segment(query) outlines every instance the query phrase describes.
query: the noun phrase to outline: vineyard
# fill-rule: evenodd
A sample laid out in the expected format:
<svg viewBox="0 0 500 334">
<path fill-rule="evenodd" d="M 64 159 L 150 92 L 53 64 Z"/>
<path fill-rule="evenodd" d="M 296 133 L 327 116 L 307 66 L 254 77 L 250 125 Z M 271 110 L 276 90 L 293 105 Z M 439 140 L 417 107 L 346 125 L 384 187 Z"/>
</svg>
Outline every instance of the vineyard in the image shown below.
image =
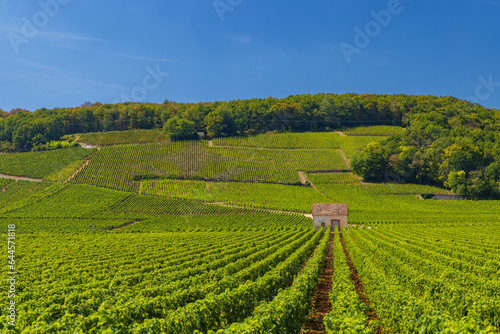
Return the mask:
<svg viewBox="0 0 500 334">
<path fill-rule="evenodd" d="M 420 185 L 373 184 L 369 183 L 362 183 L 345 173 L 333 173 L 331 174 L 309 174 L 308 177 L 318 190 L 328 198 L 329 202 L 340 203 L 349 203 L 349 220 L 354 223 L 365 224 L 375 224 L 387 222 L 432 222 L 439 223 L 444 221 L 451 222 L 469 221 L 480 222 L 498 222 L 498 212 L 500 212 L 500 203 L 494 200 L 472 201 L 452 201 L 424 200 L 419 197 L 421 193 L 448 193 L 448 191 L 439 188 Z"/>
<path fill-rule="evenodd" d="M 33 178 L 48 179 L 52 179 L 55 181 L 62 181 L 74 171 L 82 164 L 84 158 L 95 150 L 91 150 L 78 147 L 75 148 L 60 149 L 49 151 L 22 153 L 4 154 L 0 155 L 0 174 L 3 174 Z M 71 168 L 67 171 L 68 166 Z M 61 171 L 64 171 L 61 176 Z"/>
<path fill-rule="evenodd" d="M 339 134 L 331 132 L 324 133 L 269 133 L 246 137 L 235 137 L 217 138 L 212 141 L 214 146 L 248 147 L 255 148 L 293 149 L 333 149 L 340 148 L 341 142 L 341 138 Z"/>
<path fill-rule="evenodd" d="M 289 184 L 301 184 L 297 171 L 348 169 L 337 150 L 323 149 L 303 149 L 291 150 L 223 148 L 209 147 L 205 142 L 195 141 L 192 142 L 176 142 L 161 144 L 132 145 L 105 147 L 99 151 L 95 152 L 89 165 L 79 173 L 71 182 L 93 185 L 120 190 L 137 192 L 140 184 L 138 180 L 150 178 L 160 178 L 232 180 Z"/>
<path fill-rule="evenodd" d="M 106 146 L 139 143 L 143 143 L 164 142 L 169 141 L 168 136 L 160 129 L 155 129 L 151 130 L 137 130 L 121 131 L 99 132 L 77 134 L 78 141 L 89 145 Z"/>
<path fill-rule="evenodd" d="M 240 137 L 218 138 L 212 141 L 214 146 L 227 147 L 281 149 L 341 149 L 349 159 L 356 153 L 369 143 L 373 141 L 381 141 L 386 139 L 377 134 L 357 137 L 355 136 L 341 136 L 337 133 L 333 132 L 322 132 L 320 133 L 269 133 L 248 137 Z M 309 168 L 308 170 L 319 170 L 328 168 Z M 339 169 L 346 169 L 345 166 Z M 380 132 L 380 129 L 374 132 Z"/>
<path fill-rule="evenodd" d="M 171 333 L 191 333 L 196 329 L 221 329 L 253 314 L 255 308 L 263 302 L 267 302 L 289 286 L 322 237 L 322 233 L 295 231 L 258 230 L 239 232 L 208 232 L 137 234 L 67 235 L 36 234 L 22 236 L 20 241 L 25 245 L 18 253 L 22 260 L 17 269 L 27 277 L 18 283 L 18 324 L 28 334 L 51 323 L 51 327 L 65 332 L 79 330 L 88 333 L 100 333 L 111 329 L 137 333 L 158 328 Z M 0 297 L 0 303 L 6 303 L 6 293 Z M 0 315 L 0 323 L 6 323 L 6 315 Z M 61 251 L 60 243 L 72 246 Z M 2 288 L 6 288 L 6 280 L 2 280 Z M 321 259 L 321 253 L 314 254 Z M 51 267 L 50 274 L 45 268 Z"/>
<path fill-rule="evenodd" d="M 394 135 L 399 135 L 404 134 L 405 130 L 404 128 L 397 126 L 390 126 L 384 125 L 386 126 L 367 126 L 344 129 L 344 133 L 348 135 L 362 135 L 377 136 L 381 135 L 385 136 Z"/>
<path fill-rule="evenodd" d="M 304 324 L 313 322 L 319 333 L 500 333 L 500 202 L 492 200 L 470 201 L 423 200 L 422 194 L 452 194 L 449 190 L 428 185 L 369 183 L 349 171 L 346 161 L 370 141 L 386 139 L 381 135 L 398 133 L 402 128 L 386 126 L 357 129 L 345 136 L 335 133 L 270 133 L 248 137 L 223 138 L 206 141 L 148 143 L 154 134 L 152 130 L 81 135 L 80 141 L 103 145 L 99 150 L 72 149 L 0 155 L 0 173 L 42 178 L 41 183 L 0 178 L 0 238 L 6 241 L 15 225 L 16 325 L 12 327 L 5 309 L 10 302 L 7 293 L 0 293 L 0 333 L 309 333 Z M 315 231 L 310 215 L 313 203 L 349 203 L 349 230 Z M 11 288 L 6 270 L 0 272 L 0 289 L 5 292 Z M 324 267 L 333 264 L 328 291 L 324 291 Z M 312 304 L 322 292 L 328 305 Z M 86 161 L 74 178 L 67 178 Z"/>
<path fill-rule="evenodd" d="M 144 232 L 181 232 L 192 231 L 196 232 L 203 231 L 247 231 L 270 230 L 288 230 L 301 229 L 305 231 L 309 230 L 311 225 L 311 220 L 301 215 L 295 214 L 261 213 L 232 215 L 228 214 L 222 215 L 191 215 L 175 216 L 171 215 L 158 217 L 149 218 L 145 220 L 124 229 L 117 230 L 117 232 L 127 233 Z"/>
<path fill-rule="evenodd" d="M 165 180 L 157 181 L 146 181 L 142 183 L 141 194 L 148 194 L 153 195 L 191 199 L 213 202 L 222 202 L 226 204 L 249 207 L 290 211 L 309 213 L 311 210 L 311 203 L 324 202 L 328 200 L 311 187 L 273 184 L 233 182 L 215 182 L 193 181 Z"/>
<path fill-rule="evenodd" d="M 466 230 L 475 227 L 463 223 L 443 226 L 429 225 L 385 225 L 375 229 L 354 228 L 344 239 L 348 250 L 363 282 L 372 307 L 386 330 L 399 333 L 405 332 L 414 333 L 428 332 L 451 333 L 497 333 L 500 326 L 500 303 L 499 292 L 500 242 L 498 225 L 482 225 L 473 235 Z"/>
</svg>

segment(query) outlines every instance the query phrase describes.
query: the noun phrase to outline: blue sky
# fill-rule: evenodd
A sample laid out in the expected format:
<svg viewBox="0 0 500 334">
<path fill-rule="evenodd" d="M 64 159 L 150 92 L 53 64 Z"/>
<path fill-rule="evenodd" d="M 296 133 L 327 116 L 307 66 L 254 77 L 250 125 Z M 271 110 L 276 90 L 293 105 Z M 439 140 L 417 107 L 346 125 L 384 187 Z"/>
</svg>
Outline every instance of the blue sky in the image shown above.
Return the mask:
<svg viewBox="0 0 500 334">
<path fill-rule="evenodd" d="M 473 99 L 487 107 L 500 108 L 500 38 L 498 24 L 500 13 L 500 0 L 355 0 L 275 1 L 251 0 L 68 0 L 16 1 L 0 0 L 0 108 L 6 111 L 19 107 L 29 109 L 79 106 L 86 101 L 108 103 L 127 101 L 145 101 L 159 103 L 164 101 L 191 102 L 276 97 L 308 93 L 394 93 L 454 96 L 464 99 Z"/>
</svg>

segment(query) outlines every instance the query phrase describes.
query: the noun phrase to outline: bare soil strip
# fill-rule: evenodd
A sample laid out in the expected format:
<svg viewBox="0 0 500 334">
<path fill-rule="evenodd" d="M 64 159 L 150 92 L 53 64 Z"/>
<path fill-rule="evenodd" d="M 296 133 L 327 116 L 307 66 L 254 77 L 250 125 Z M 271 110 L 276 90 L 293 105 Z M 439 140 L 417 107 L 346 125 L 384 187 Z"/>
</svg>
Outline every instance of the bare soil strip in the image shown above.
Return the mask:
<svg viewBox="0 0 500 334">
<path fill-rule="evenodd" d="M 205 183 L 207 191 L 212 198 L 213 198 L 213 196 L 210 190 L 209 183 L 205 181 Z"/>
<path fill-rule="evenodd" d="M 10 175 L 0 174 L 0 178 L 4 178 L 17 180 L 21 180 L 33 182 L 41 182 L 44 180 L 40 179 L 24 177 L 14 176 Z"/>
<path fill-rule="evenodd" d="M 351 273 L 351 279 L 355 286 L 355 290 L 358 294 L 360 299 L 364 304 L 368 306 L 367 317 L 368 315 L 368 322 L 379 320 L 379 318 L 374 310 L 370 306 L 370 302 L 364 288 L 364 286 L 354 265 L 352 261 L 349 253 L 346 246 L 344 238 L 342 233 L 340 233 L 340 240 L 342 244 L 343 248 L 345 254 L 347 259 L 347 263 L 350 269 Z M 382 333 L 382 329 L 380 325 L 375 329 L 376 333 Z"/>
<path fill-rule="evenodd" d="M 350 167 L 350 159 L 348 159 L 342 150 L 343 149 L 337 149 L 342 158 L 347 166 Z"/>
<path fill-rule="evenodd" d="M 141 194 L 142 193 L 142 189 L 143 183 L 141 180 L 139 183 L 139 188 L 138 193 Z"/>
<path fill-rule="evenodd" d="M 311 307 L 311 311 L 301 330 L 300 334 L 326 333 L 323 319 L 325 315 L 331 312 L 332 308 L 329 294 L 332 288 L 332 279 L 334 270 L 333 265 L 333 245 L 334 239 L 332 235 L 329 242 L 324 262 L 323 271 L 320 276 L 312 300 Z"/>
<path fill-rule="evenodd" d="M 72 179 L 84 168 L 89 164 L 90 160 L 85 160 L 83 164 L 74 172 L 65 180 L 63 181 L 67 183 L 68 182 Z"/>
<path fill-rule="evenodd" d="M 305 175 L 303 171 L 298 171 L 298 174 L 300 181 L 303 185 L 307 184 L 307 180 L 308 180 L 307 176 Z"/>
<path fill-rule="evenodd" d="M 75 141 L 83 148 L 89 149 L 96 148 L 99 150 L 100 150 L 100 146 L 98 145 L 91 144 Z"/>
<path fill-rule="evenodd" d="M 142 221 L 134 221 L 129 223 L 128 223 L 121 226 L 116 227 L 112 229 L 109 230 L 112 231 L 113 231 L 128 227 L 136 224 Z"/>
</svg>

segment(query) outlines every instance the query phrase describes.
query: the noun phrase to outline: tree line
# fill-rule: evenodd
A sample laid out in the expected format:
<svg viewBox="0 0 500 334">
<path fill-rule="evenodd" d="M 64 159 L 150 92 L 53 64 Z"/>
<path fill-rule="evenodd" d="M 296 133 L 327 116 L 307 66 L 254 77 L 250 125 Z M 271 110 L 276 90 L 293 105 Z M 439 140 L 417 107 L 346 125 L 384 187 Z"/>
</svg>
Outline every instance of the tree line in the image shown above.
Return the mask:
<svg viewBox="0 0 500 334">
<path fill-rule="evenodd" d="M 117 104 L 86 103 L 80 107 L 50 109 L 42 108 L 32 112 L 20 109 L 13 110 L 9 113 L 0 112 L 0 150 L 5 152 L 28 151 L 35 146 L 54 140 L 59 140 L 61 136 L 74 133 L 161 128 L 173 117 L 188 121 L 190 126 L 205 130 L 209 138 L 239 135 L 248 135 L 277 130 L 302 131 L 319 131 L 337 129 L 343 126 L 380 124 L 399 125 L 404 124 L 406 114 L 429 98 L 424 96 L 355 94 L 322 94 L 300 95 L 279 99 L 271 97 L 260 99 L 237 100 L 226 102 L 181 103 L 166 101 L 161 104 L 128 102 Z M 455 98 L 443 98 L 450 103 L 454 103 Z M 175 120 L 174 124 L 186 125 L 186 123 Z"/>
</svg>

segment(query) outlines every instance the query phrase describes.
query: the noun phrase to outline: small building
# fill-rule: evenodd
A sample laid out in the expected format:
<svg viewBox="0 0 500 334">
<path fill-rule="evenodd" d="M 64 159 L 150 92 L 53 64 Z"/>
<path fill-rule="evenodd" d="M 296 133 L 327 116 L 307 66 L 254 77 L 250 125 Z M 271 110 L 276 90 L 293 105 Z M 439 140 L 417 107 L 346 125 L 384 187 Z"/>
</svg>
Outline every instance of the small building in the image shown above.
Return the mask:
<svg viewBox="0 0 500 334">
<path fill-rule="evenodd" d="M 206 131 L 203 129 L 197 129 L 196 131 L 199 137 L 201 138 L 205 138 L 206 136 Z"/>
<path fill-rule="evenodd" d="M 328 226 L 332 226 L 332 231 L 335 226 L 341 226 L 348 230 L 348 204 L 335 204 L 313 204 L 312 207 L 313 224 L 317 231 L 322 227 L 324 231 Z"/>
</svg>

